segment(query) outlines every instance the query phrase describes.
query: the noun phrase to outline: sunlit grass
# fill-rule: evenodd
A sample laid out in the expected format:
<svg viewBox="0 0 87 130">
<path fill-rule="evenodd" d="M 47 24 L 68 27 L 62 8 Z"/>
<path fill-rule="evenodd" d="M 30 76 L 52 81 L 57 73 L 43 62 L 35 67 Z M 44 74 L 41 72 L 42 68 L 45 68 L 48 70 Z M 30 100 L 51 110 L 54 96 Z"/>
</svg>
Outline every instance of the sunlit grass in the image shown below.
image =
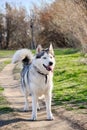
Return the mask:
<svg viewBox="0 0 87 130">
<path fill-rule="evenodd" d="M 6 99 L 3 95 L 2 93 L 4 90 L 4 88 L 0 86 L 0 114 L 5 113 L 12 112 L 13 110 L 13 109 L 9 107 L 9 104 Z"/>
<path fill-rule="evenodd" d="M 87 65 L 85 64 L 81 64 L 79 61 L 80 58 L 84 58 L 83 57 L 80 52 L 79 52 L 75 50 L 71 51 L 67 49 L 65 50 L 64 50 L 57 52 L 58 50 L 55 51 L 56 57 L 56 65 L 54 73 L 54 88 L 53 90 L 54 96 L 53 98 L 56 105 L 61 105 L 68 104 L 66 105 L 72 104 L 72 107 L 75 106 L 79 108 L 87 108 L 86 101 L 87 103 Z"/>
<path fill-rule="evenodd" d="M 13 55 L 15 51 L 13 50 L 0 50 L 0 58 L 3 58 L 12 57 L 12 55 Z"/>
<path fill-rule="evenodd" d="M 0 70 L 1 72 L 6 65 L 11 63 L 11 62 L 10 58 L 9 60 L 1 61 L 0 64 Z"/>
</svg>

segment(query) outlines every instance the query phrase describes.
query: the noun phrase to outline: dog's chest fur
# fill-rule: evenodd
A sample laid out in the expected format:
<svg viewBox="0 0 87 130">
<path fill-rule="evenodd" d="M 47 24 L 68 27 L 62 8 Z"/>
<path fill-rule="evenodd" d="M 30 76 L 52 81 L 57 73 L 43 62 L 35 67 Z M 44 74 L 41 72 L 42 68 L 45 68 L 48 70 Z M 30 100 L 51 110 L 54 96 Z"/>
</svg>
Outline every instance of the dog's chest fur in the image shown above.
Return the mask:
<svg viewBox="0 0 87 130">
<path fill-rule="evenodd" d="M 47 93 L 48 92 L 52 89 L 52 74 L 47 75 L 47 80 L 46 77 L 43 75 L 42 75 L 35 70 L 35 68 L 31 67 L 29 73 L 29 86 L 26 87 L 30 87 L 27 89 L 30 89 L 31 93 L 35 93 L 34 92 L 39 96 L 40 96 Z"/>
</svg>

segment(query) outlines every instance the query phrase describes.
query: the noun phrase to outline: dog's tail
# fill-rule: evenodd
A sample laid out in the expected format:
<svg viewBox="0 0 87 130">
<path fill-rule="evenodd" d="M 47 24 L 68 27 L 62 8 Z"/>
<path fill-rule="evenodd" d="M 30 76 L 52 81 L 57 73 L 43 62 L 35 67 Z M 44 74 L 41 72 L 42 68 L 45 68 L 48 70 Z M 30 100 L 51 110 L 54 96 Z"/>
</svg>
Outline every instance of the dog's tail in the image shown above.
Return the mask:
<svg viewBox="0 0 87 130">
<path fill-rule="evenodd" d="M 17 51 L 16 52 L 13 56 L 12 61 L 12 63 L 23 62 L 24 65 L 27 65 L 31 63 L 33 58 L 33 55 L 30 50 L 26 49 L 22 49 Z"/>
</svg>

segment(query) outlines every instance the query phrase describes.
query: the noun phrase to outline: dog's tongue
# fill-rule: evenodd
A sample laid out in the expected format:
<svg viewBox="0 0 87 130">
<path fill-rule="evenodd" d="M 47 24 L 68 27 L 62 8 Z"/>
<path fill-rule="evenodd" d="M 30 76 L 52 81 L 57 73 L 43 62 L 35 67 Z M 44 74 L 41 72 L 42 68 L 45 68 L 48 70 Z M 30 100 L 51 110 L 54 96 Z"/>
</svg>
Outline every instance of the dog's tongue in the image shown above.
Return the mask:
<svg viewBox="0 0 87 130">
<path fill-rule="evenodd" d="M 53 71 L 51 66 L 48 66 L 47 69 L 49 71 Z"/>
</svg>

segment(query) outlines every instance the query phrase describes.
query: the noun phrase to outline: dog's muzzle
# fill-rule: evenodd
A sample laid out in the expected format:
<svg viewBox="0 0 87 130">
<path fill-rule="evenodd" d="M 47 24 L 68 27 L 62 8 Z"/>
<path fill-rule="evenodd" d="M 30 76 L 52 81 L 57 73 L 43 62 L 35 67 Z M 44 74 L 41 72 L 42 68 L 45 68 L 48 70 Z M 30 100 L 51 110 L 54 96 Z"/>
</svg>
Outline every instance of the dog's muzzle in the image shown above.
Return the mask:
<svg viewBox="0 0 87 130">
<path fill-rule="evenodd" d="M 43 64 L 43 65 L 46 69 L 48 71 L 53 71 L 52 66 L 49 65 L 47 66 Z"/>
</svg>

